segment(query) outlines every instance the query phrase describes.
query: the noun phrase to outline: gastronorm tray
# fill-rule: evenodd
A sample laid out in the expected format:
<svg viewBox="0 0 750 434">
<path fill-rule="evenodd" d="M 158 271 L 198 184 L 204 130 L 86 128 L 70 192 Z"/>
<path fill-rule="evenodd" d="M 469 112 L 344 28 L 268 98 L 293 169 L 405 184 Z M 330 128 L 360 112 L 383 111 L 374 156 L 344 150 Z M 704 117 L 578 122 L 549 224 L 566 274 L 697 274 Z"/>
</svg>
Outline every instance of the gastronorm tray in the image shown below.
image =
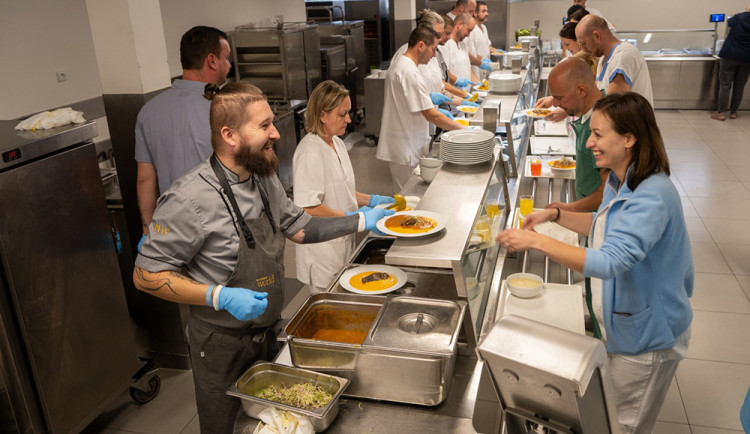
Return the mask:
<svg viewBox="0 0 750 434">
<path fill-rule="evenodd" d="M 572 156 L 576 155 L 575 144 L 573 140 L 568 137 L 542 137 L 532 136 L 530 139 L 530 153 L 536 155 L 567 155 Z"/>
<path fill-rule="evenodd" d="M 553 122 L 543 119 L 534 121 L 534 128 L 535 136 L 568 136 L 567 124 L 564 122 Z"/>
</svg>

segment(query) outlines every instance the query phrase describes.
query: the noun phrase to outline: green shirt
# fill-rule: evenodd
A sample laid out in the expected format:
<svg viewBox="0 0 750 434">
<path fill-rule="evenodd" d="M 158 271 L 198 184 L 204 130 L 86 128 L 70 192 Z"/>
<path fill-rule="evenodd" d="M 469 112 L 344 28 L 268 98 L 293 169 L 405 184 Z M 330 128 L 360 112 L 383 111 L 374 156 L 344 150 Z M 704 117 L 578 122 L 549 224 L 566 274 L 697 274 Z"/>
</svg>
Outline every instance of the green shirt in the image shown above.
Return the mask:
<svg viewBox="0 0 750 434">
<path fill-rule="evenodd" d="M 584 197 L 588 196 L 598 189 L 601 184 L 601 177 L 591 150 L 586 148 L 586 143 L 590 135 L 589 125 L 593 109 L 576 120 L 570 123 L 575 132 L 576 157 L 575 182 L 576 200 L 580 200 Z"/>
</svg>

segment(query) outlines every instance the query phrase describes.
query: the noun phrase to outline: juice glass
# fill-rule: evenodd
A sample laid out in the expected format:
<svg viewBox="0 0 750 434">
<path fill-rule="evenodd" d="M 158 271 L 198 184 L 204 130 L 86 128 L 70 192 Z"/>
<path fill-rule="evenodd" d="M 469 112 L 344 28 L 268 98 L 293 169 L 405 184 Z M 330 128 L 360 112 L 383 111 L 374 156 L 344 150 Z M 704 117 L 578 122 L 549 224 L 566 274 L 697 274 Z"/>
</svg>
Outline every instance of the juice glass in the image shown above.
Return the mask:
<svg viewBox="0 0 750 434">
<path fill-rule="evenodd" d="M 520 212 L 522 219 L 533 212 L 533 197 L 529 195 L 523 195 L 520 199 Z"/>
<path fill-rule="evenodd" d="M 497 201 L 491 200 L 485 204 L 485 208 L 488 216 L 491 221 L 493 220 L 500 215 L 500 213 L 499 206 Z"/>
<path fill-rule="evenodd" d="M 532 159 L 530 162 L 530 171 L 532 176 L 541 176 L 541 171 L 542 167 L 541 162 L 539 159 Z"/>
</svg>

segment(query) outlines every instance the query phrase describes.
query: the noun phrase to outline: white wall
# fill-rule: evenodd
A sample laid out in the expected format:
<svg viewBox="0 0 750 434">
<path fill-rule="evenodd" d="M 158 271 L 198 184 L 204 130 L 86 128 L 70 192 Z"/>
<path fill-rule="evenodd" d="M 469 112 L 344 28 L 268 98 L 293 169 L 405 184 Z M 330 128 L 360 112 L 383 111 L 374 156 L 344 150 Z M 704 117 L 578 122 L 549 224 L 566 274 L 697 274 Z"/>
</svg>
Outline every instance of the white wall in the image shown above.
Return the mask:
<svg viewBox="0 0 750 434">
<path fill-rule="evenodd" d="M 0 69 L 0 119 L 7 120 L 91 98 L 101 95 L 101 88 L 87 12 L 84 0 L 25 0 L 21 1 L 3 1 L 0 16 L 0 55 L 2 59 Z M 65 71 L 67 78 L 66 82 L 57 82 L 56 73 L 59 69 Z"/>
<path fill-rule="evenodd" d="M 727 16 L 744 11 L 750 2 L 750 0 L 725 0 L 717 1 L 695 0 L 588 0 L 587 6 L 597 9 L 620 30 L 694 28 L 706 28 L 714 26 L 708 21 L 710 13 L 726 13 Z M 519 28 L 528 28 L 532 26 L 535 19 L 539 19 L 542 39 L 549 40 L 557 37 L 567 10 L 573 4 L 572 0 L 524 0 L 510 3 L 510 9 L 508 40 L 515 41 L 515 30 Z M 719 39 L 723 39 L 726 24 L 719 24 Z"/>
<path fill-rule="evenodd" d="M 204 25 L 215 27 L 226 32 L 232 31 L 237 26 L 264 20 L 274 19 L 276 15 L 284 15 L 285 22 L 304 22 L 306 18 L 304 0 L 161 0 L 161 10 L 168 55 L 169 68 L 172 77 L 182 75 L 179 56 L 179 42 L 182 35 L 193 26 Z"/>
</svg>

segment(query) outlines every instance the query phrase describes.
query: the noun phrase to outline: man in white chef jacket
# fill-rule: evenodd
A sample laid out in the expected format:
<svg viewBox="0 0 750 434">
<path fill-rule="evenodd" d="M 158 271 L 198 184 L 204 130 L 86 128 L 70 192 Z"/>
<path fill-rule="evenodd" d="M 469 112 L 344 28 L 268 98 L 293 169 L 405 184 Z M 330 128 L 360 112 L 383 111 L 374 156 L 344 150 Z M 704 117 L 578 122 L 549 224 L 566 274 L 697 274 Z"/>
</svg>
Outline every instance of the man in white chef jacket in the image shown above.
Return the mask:
<svg viewBox="0 0 750 434">
<path fill-rule="evenodd" d="M 468 50 L 463 42 L 469 35 L 471 31 L 473 19 L 469 13 L 463 13 L 455 18 L 453 32 L 450 39 L 441 48 L 441 52 L 447 65 L 449 71 L 457 77 L 457 86 L 461 86 L 461 79 L 467 79 L 473 82 L 479 81 L 476 76 L 471 70 L 471 65 Z"/>
<path fill-rule="evenodd" d="M 454 130 L 464 128 L 462 125 L 449 119 L 435 108 L 417 66 L 428 62 L 433 57 L 440 37 L 434 30 L 419 25 L 411 32 L 406 53 L 393 60 L 386 76 L 384 103 L 379 142 L 376 157 L 381 160 L 389 162 L 389 167 L 396 189 L 400 192 L 408 180 L 412 171 L 419 163 L 419 159 L 427 154 L 430 139 L 429 132 L 429 122 L 445 130 Z"/>
<path fill-rule="evenodd" d="M 457 0 L 457 1 L 453 9 L 449 12 L 447 14 L 451 19 L 455 20 L 458 15 L 465 13 L 473 14 L 477 6 L 476 0 Z"/>
<path fill-rule="evenodd" d="M 481 70 L 491 71 L 491 67 L 489 70 L 489 60 L 492 49 L 487 29 L 484 23 L 488 19 L 489 13 L 487 4 L 483 1 L 478 1 L 476 10 L 473 15 L 476 23 L 468 38 L 473 49 L 470 53 L 470 58 L 472 65 L 472 70 L 478 78 L 481 76 Z M 485 68 L 481 66 L 483 63 L 487 65 Z"/>
</svg>

